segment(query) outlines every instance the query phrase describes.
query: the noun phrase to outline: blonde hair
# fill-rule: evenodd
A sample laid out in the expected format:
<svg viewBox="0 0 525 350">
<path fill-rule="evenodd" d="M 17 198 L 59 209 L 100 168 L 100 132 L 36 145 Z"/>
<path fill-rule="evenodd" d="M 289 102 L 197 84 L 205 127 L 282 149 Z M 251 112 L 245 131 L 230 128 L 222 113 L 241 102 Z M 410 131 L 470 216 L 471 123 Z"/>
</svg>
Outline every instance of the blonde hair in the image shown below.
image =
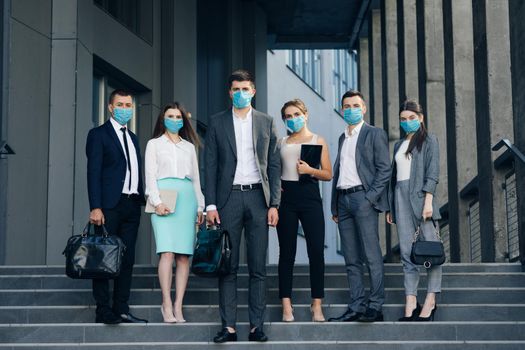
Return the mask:
<svg viewBox="0 0 525 350">
<path fill-rule="evenodd" d="M 301 112 L 305 114 L 308 112 L 306 106 L 302 100 L 298 99 L 292 99 L 294 100 L 287 101 L 283 106 L 281 109 L 281 116 L 283 120 L 286 118 L 285 115 L 285 111 L 288 107 L 292 106 L 298 108 Z"/>
</svg>

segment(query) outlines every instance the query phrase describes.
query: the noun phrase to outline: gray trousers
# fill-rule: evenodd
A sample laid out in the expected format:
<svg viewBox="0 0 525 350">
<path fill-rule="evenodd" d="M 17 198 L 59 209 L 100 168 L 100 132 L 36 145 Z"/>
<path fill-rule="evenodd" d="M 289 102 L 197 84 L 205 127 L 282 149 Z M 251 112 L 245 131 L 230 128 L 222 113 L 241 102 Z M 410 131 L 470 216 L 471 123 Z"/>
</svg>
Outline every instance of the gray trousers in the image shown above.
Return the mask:
<svg viewBox="0 0 525 350">
<path fill-rule="evenodd" d="M 241 239 L 241 235 L 244 229 L 246 246 L 249 277 L 249 298 L 248 303 L 249 319 L 251 328 L 256 327 L 262 330 L 266 305 L 266 262 L 268 243 L 267 207 L 262 189 L 247 191 L 232 191 L 226 205 L 219 212 L 222 227 L 229 232 L 232 245 L 232 265 L 230 274 L 219 277 L 219 307 L 223 327 L 236 327 L 237 309 L 237 274 L 239 263 L 239 251 Z"/>
<path fill-rule="evenodd" d="M 378 227 L 378 213 L 367 199 L 363 190 L 352 194 L 339 195 L 337 208 L 338 216 L 338 226 L 350 290 L 350 297 L 349 308 L 356 312 L 364 312 L 367 307 L 380 311 L 385 300 L 384 287 L 384 271 L 383 258 L 379 242 Z M 370 277 L 371 288 L 368 300 L 366 300 L 363 279 L 364 275 L 363 266 L 364 261 L 367 265 Z"/>
<path fill-rule="evenodd" d="M 414 234 L 420 222 L 421 218 L 416 218 L 410 204 L 409 187 L 409 180 L 397 182 L 395 188 L 395 217 L 400 245 L 401 258 L 403 266 L 405 294 L 416 296 L 419 280 L 419 267 L 411 262 L 410 257 Z M 427 293 L 438 293 L 441 291 L 442 271 L 442 266 L 432 266 L 427 272 Z M 431 221 L 426 221 L 421 223 L 420 227 L 421 235 L 420 239 L 431 241 L 437 241 L 438 237 L 435 233 L 435 228 Z"/>
</svg>

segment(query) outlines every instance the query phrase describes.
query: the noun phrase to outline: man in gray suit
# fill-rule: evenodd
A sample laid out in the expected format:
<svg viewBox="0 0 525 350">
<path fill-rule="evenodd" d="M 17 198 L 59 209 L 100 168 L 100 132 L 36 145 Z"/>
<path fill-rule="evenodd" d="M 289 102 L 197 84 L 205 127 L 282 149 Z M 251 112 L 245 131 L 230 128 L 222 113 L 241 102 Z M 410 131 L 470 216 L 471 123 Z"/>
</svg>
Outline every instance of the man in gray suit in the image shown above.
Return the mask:
<svg viewBox="0 0 525 350">
<path fill-rule="evenodd" d="M 228 81 L 233 108 L 212 116 L 207 130 L 206 145 L 206 187 L 207 219 L 209 224 L 218 223 L 229 232 L 232 244 L 232 264 L 230 274 L 219 277 L 219 305 L 223 329 L 214 337 L 214 342 L 219 343 L 237 340 L 236 330 L 237 292 L 237 273 L 239 261 L 239 249 L 242 231 L 244 230 L 247 251 L 249 278 L 249 299 L 250 341 L 267 341 L 263 329 L 264 316 L 266 305 L 266 259 L 268 243 L 268 225 L 276 226 L 278 219 L 278 207 L 280 203 L 280 158 L 277 147 L 277 139 L 273 118 L 252 108 L 251 101 L 256 92 L 253 78 L 247 71 L 239 70 L 232 73 Z"/>
<path fill-rule="evenodd" d="M 340 136 L 338 154 L 335 162 L 331 204 L 333 219 L 338 225 L 350 289 L 350 299 L 348 310 L 342 315 L 328 320 L 346 322 L 352 321 L 371 322 L 383 320 L 382 307 L 384 300 L 384 267 L 378 232 L 378 213 L 388 210 L 386 188 L 391 175 L 387 136 L 384 130 L 369 125 L 362 120 L 366 110 L 366 105 L 361 93 L 351 89 L 342 96 L 342 110 L 344 119 L 348 125 L 344 133 Z M 371 288 L 368 300 L 366 300 L 363 279 L 363 261 L 367 264 L 370 276 Z"/>
</svg>

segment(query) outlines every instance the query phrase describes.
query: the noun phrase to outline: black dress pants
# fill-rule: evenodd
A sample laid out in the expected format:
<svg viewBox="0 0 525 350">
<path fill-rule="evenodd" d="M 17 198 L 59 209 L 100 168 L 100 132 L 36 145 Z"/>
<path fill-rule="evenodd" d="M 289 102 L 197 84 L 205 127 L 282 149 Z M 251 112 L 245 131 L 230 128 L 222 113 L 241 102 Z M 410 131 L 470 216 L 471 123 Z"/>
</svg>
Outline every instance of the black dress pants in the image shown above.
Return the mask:
<svg viewBox="0 0 525 350">
<path fill-rule="evenodd" d="M 279 219 L 277 228 L 280 251 L 278 268 L 279 278 L 279 298 L 291 298 L 293 278 L 293 269 L 295 261 L 297 243 L 298 225 L 300 220 L 304 232 L 309 260 L 310 281 L 312 298 L 324 298 L 324 252 L 325 226 L 322 202 L 320 195 L 318 182 L 282 181 L 282 190 L 281 205 L 279 209 Z"/>
<path fill-rule="evenodd" d="M 129 309 L 128 301 L 130 296 L 132 274 L 135 257 L 135 246 L 141 214 L 141 201 L 134 196 L 129 197 L 123 194 L 115 208 L 102 210 L 105 218 L 105 226 L 109 234 L 116 235 L 121 238 L 126 247 L 122 261 L 121 270 L 119 276 L 114 279 L 113 298 L 113 312 L 118 315 L 128 313 Z M 93 279 L 93 294 L 97 307 L 97 314 L 102 313 L 110 308 L 109 279 Z"/>
</svg>

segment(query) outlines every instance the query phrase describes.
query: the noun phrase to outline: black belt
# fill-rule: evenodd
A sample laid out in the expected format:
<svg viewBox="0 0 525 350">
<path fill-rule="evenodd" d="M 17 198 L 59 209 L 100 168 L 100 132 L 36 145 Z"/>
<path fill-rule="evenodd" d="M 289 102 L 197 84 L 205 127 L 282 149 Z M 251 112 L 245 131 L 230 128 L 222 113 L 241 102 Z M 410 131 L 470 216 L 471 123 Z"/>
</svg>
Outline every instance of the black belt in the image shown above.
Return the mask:
<svg viewBox="0 0 525 350">
<path fill-rule="evenodd" d="M 232 190 L 237 191 L 249 191 L 258 189 L 262 189 L 262 184 L 260 183 L 255 183 L 257 184 L 239 185 L 234 185 L 232 186 Z"/>
<path fill-rule="evenodd" d="M 140 200 L 141 198 L 142 197 L 138 194 L 130 194 L 122 193 L 121 196 L 121 198 L 131 199 L 136 200 Z"/>
<path fill-rule="evenodd" d="M 343 194 L 348 194 L 357 192 L 362 191 L 366 190 L 365 189 L 363 185 L 360 185 L 352 187 L 345 189 L 337 189 L 338 193 Z"/>
</svg>

